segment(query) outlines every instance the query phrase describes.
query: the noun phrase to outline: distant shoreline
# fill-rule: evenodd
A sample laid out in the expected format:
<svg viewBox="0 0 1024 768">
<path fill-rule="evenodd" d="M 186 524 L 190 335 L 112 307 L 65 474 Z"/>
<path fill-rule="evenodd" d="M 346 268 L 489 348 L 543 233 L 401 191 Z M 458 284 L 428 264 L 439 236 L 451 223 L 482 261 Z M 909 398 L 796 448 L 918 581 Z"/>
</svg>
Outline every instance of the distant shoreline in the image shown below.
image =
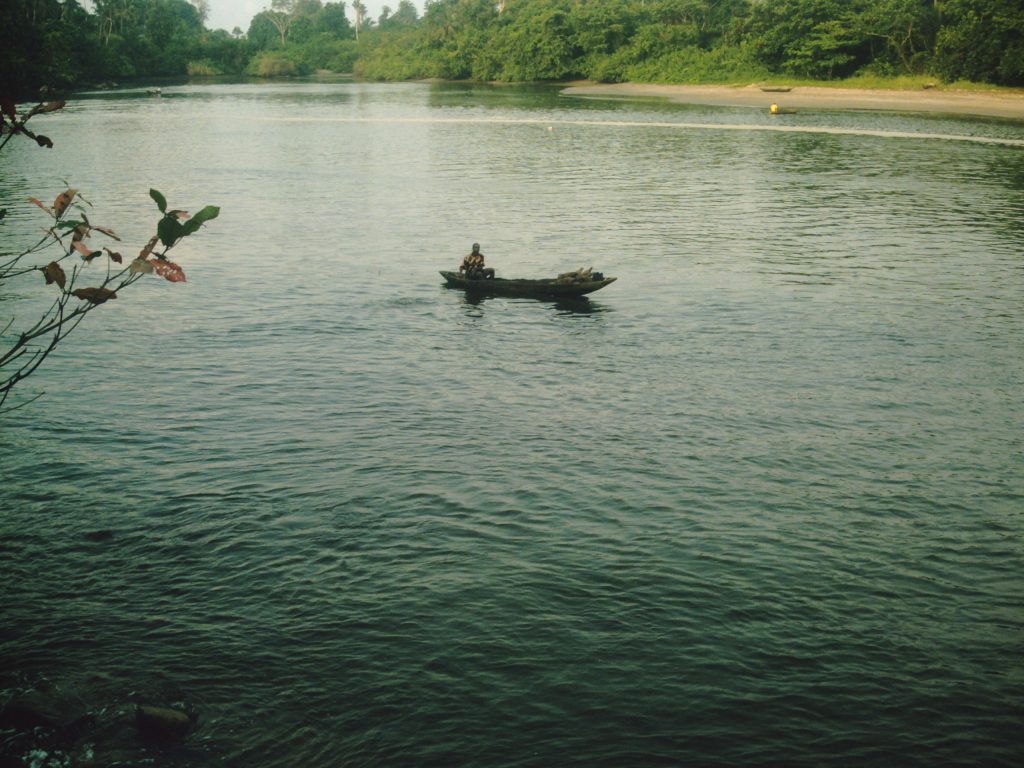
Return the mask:
<svg viewBox="0 0 1024 768">
<path fill-rule="evenodd" d="M 789 92 L 765 92 L 755 85 L 741 87 L 697 85 L 669 85 L 638 83 L 605 84 L 581 82 L 570 84 L 561 91 L 564 95 L 624 98 L 662 98 L 681 103 L 768 108 L 773 102 L 784 108 L 815 109 L 876 110 L 999 117 L 1024 121 L 1024 91 L 1001 92 L 926 90 L 881 90 L 803 86 L 794 86 Z"/>
</svg>

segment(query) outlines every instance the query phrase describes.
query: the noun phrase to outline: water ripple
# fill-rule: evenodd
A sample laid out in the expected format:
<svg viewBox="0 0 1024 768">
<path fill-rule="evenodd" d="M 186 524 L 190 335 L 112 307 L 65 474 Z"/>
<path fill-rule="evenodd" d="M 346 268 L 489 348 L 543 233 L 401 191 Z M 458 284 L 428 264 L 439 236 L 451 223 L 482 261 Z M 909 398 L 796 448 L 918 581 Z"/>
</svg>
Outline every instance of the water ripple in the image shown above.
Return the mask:
<svg viewBox="0 0 1024 768">
<path fill-rule="evenodd" d="M 425 765 L 1018 765 L 1024 680 L 1021 670 L 1022 340 L 1024 165 L 1013 125 L 889 115 L 816 115 L 809 126 L 758 124 L 749 112 L 663 105 L 568 105 L 549 89 L 339 83 L 185 86 L 165 100 L 96 95 L 55 119 L 53 152 L 9 154 L 0 199 L 13 212 L 27 179 L 73 170 L 97 185 L 96 208 L 149 225 L 154 211 L 144 191 L 163 178 L 170 199 L 222 205 L 223 214 L 181 252 L 190 280 L 180 287 L 148 280 L 33 377 L 47 395 L 23 417 L 0 422 L 1 687 L 47 678 L 100 710 L 147 699 L 193 702 L 202 717 L 186 748 L 158 755 L 166 766 Z M 455 265 L 474 240 L 504 276 L 542 275 L 590 265 L 620 279 L 582 303 L 471 297 L 443 288 L 437 270 Z M 33 219 L 8 216 L 12 237 Z"/>
</svg>

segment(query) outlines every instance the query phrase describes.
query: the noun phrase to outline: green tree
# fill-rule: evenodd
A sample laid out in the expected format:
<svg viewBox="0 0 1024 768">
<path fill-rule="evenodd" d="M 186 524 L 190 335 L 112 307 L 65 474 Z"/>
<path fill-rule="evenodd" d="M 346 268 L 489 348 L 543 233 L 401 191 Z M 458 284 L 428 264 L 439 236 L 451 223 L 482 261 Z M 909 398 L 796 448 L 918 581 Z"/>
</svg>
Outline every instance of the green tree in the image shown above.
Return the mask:
<svg viewBox="0 0 1024 768">
<path fill-rule="evenodd" d="M 240 73 L 244 71 L 254 52 L 254 48 L 248 40 L 233 35 L 222 29 L 204 35 L 197 50 L 197 54 L 202 62 L 206 62 L 215 73 Z"/>
<path fill-rule="evenodd" d="M 1021 83 L 1024 55 L 1019 0 L 506 0 L 428 0 L 421 19 L 409 0 L 402 0 L 396 11 L 386 6 L 373 34 L 361 0 L 354 0 L 352 32 L 359 43 L 353 69 L 362 76 L 392 78 L 433 76 L 452 79 L 547 80 L 584 76 L 605 80 L 637 79 L 666 82 L 719 82 L 740 77 L 759 79 L 778 73 L 825 80 L 848 76 L 867 67 L 883 74 L 938 72 L 948 79 L 965 78 L 1008 84 Z M 330 47 L 319 35 L 345 36 L 340 22 L 327 24 L 329 4 L 314 15 L 317 0 L 279 0 L 290 4 L 309 3 L 312 26 L 296 21 L 290 37 L 277 33 L 276 45 L 284 52 L 276 61 L 289 61 L 300 70 L 324 59 Z M 267 12 L 254 18 L 249 37 L 262 51 L 270 46 L 270 34 L 257 23 L 267 18 Z M 96 0 L 100 2 L 145 2 L 151 0 Z M 298 49 L 284 44 L 303 43 Z"/>
<path fill-rule="evenodd" d="M 205 24 L 209 17 L 210 5 L 209 0 L 189 0 L 190 4 L 195 8 L 202 24 L 205 25 Z"/>
<path fill-rule="evenodd" d="M 323 7 L 317 18 L 315 28 L 318 33 L 326 33 L 338 39 L 347 39 L 354 36 L 354 31 L 348 19 L 344 2 L 328 2 Z"/>
<path fill-rule="evenodd" d="M 771 69 L 807 77 L 829 79 L 851 73 L 857 66 L 855 51 L 864 44 L 864 35 L 857 26 L 852 3 L 848 0 L 767 0 L 754 6 L 750 25 L 751 43 L 759 59 Z"/>
<path fill-rule="evenodd" d="M 951 81 L 962 79 L 1006 85 L 1024 85 L 1024 15 L 1019 0 L 947 0 L 942 7 L 943 26 L 938 33 L 935 53 L 937 70 L 944 79 Z"/>
<path fill-rule="evenodd" d="M 906 74 L 921 74 L 929 65 L 929 49 L 933 47 L 935 39 L 936 15 L 931 4 L 923 0 L 867 0 L 857 14 L 857 22 L 870 42 L 878 41 L 883 44 L 882 52 L 868 56 L 876 70 L 883 70 L 887 64 L 894 71 L 900 71 Z"/>
<path fill-rule="evenodd" d="M 358 50 L 358 56 L 353 62 L 352 71 L 360 77 L 385 80 L 403 80 L 439 76 L 440 70 L 438 60 L 423 30 L 413 26 L 393 26 L 370 37 Z"/>
<path fill-rule="evenodd" d="M 474 76 L 474 61 L 480 52 L 487 48 L 492 26 L 499 17 L 496 8 L 490 0 L 439 0 L 426 4 L 421 24 L 427 43 L 426 50 L 433 60 L 436 76 L 454 79 L 463 79 Z"/>
<path fill-rule="evenodd" d="M 493 71 L 492 78 L 507 81 L 535 81 L 564 79 L 577 73 L 570 2 L 553 2 L 549 0 L 525 0 L 507 5 L 489 46 L 483 48 L 489 64 L 487 71 Z"/>
<path fill-rule="evenodd" d="M 0 85 L 8 95 L 18 98 L 34 98 L 42 85 L 61 88 L 73 85 L 84 75 L 89 74 L 96 63 L 96 57 L 91 49 L 90 41 L 95 35 L 96 20 L 74 0 L 61 3 L 56 0 L 5 0 L 0 5 Z"/>
<path fill-rule="evenodd" d="M 692 44 L 705 49 L 709 49 L 723 38 L 727 38 L 732 30 L 732 23 L 735 19 L 744 17 L 750 8 L 747 0 L 656 0 L 649 4 L 645 4 L 640 15 L 645 23 L 656 23 L 686 28 L 692 40 Z"/>
<path fill-rule="evenodd" d="M 626 44 L 635 32 L 638 15 L 632 12 L 626 0 L 596 0 L 592 2 L 577 4 L 570 9 L 570 16 L 572 31 L 572 43 L 583 57 L 591 57 L 610 54 Z"/>
<path fill-rule="evenodd" d="M 293 24 L 298 17 L 298 0 L 271 0 L 271 10 L 265 11 L 261 14 L 274 28 L 278 33 L 281 46 L 284 46 L 288 34 Z"/>
<path fill-rule="evenodd" d="M 415 26 L 418 20 L 418 14 L 415 5 L 409 0 L 400 0 L 397 8 L 393 13 L 390 7 L 385 5 L 378 20 L 378 27 L 382 29 L 392 29 L 399 26 L 406 27 L 410 27 Z"/>
<path fill-rule="evenodd" d="M 265 51 L 281 43 L 277 26 L 271 18 L 272 12 L 266 10 L 259 13 L 251 19 L 246 37 L 252 45 L 256 51 Z"/>
<path fill-rule="evenodd" d="M 139 57 L 137 67 L 140 74 L 149 75 L 181 74 L 185 72 L 188 59 L 193 58 L 203 27 L 198 11 L 185 0 L 148 0 L 143 7 L 142 26 L 142 43 L 149 55 Z"/>
</svg>

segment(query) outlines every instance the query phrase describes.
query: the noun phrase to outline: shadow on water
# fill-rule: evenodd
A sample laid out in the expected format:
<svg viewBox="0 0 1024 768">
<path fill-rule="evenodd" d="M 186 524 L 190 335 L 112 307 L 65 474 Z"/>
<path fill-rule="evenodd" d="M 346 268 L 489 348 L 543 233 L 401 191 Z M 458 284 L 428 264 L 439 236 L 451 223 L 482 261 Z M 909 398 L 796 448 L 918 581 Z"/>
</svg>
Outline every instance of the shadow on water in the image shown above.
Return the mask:
<svg viewBox="0 0 1024 768">
<path fill-rule="evenodd" d="M 586 297 L 561 299 L 551 302 L 559 315 L 590 315 L 602 313 L 610 311 L 609 307 L 593 301 Z"/>
<path fill-rule="evenodd" d="M 495 300 L 505 303 L 522 304 L 538 304 L 552 309 L 559 315 L 590 315 L 608 312 L 610 308 L 600 303 L 591 301 L 588 297 L 561 298 L 555 297 L 510 297 L 492 294 L 486 294 L 473 293 L 463 295 L 462 302 L 464 308 L 479 311 L 490 301 Z"/>
</svg>

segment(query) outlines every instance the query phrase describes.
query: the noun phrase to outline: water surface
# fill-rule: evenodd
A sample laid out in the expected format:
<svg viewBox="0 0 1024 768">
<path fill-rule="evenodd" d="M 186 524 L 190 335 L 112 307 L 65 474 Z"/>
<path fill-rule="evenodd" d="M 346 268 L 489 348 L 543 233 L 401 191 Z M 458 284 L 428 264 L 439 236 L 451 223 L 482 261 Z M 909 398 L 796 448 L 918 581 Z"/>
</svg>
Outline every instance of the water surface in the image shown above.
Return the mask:
<svg viewBox="0 0 1024 768">
<path fill-rule="evenodd" d="M 27 195 L 53 198 L 66 178 L 95 204 L 91 219 L 118 229 L 128 250 L 145 242 L 158 217 L 146 191 L 156 186 L 175 207 L 222 206 L 222 216 L 174 252 L 190 280 L 181 286 L 149 279 L 101 310 L 26 384 L 47 396 L 0 424 L 0 658 L 7 690 L 46 680 L 98 708 L 151 699 L 189 701 L 202 719 L 185 747 L 156 754 L 159 764 L 277 766 L 1020 765 L 1023 704 L 1024 389 L 1024 124 L 952 117 L 827 111 L 774 118 L 758 110 L 564 98 L 554 88 L 342 84 L 176 86 L 157 99 L 138 92 L 90 94 L 46 120 L 53 151 L 13 145 L 3 159 L 0 199 L 10 210 L 5 242 L 41 223 Z M 620 278 L 586 302 L 474 299 L 443 288 L 437 270 L 452 268 L 475 240 L 502 276 L 543 276 L 586 265 Z M 0 309 L 33 306 L 15 292 Z"/>
</svg>

